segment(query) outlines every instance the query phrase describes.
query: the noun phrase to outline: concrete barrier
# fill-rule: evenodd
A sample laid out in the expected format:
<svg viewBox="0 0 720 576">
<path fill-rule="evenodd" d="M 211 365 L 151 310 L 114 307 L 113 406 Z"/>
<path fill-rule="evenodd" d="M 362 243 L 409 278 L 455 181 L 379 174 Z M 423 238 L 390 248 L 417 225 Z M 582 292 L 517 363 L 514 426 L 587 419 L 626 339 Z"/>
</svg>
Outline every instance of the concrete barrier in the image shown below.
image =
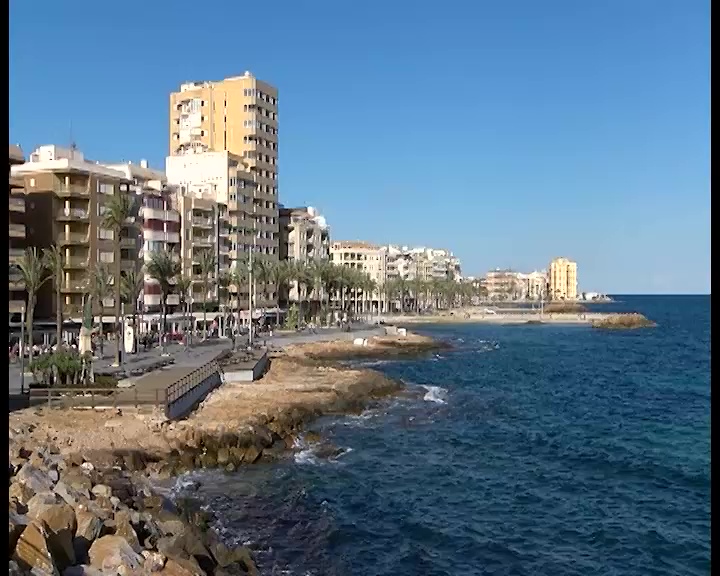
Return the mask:
<svg viewBox="0 0 720 576">
<path fill-rule="evenodd" d="M 224 371 L 224 375 L 225 381 L 232 382 L 251 382 L 259 379 L 265 372 L 268 366 L 269 360 L 267 353 L 264 353 L 258 360 L 252 368 L 249 367 L 245 369 L 233 369 Z"/>
<path fill-rule="evenodd" d="M 196 408 L 198 404 L 204 400 L 208 394 L 223 383 L 223 379 L 221 375 L 221 371 L 219 369 L 212 373 L 199 384 L 175 400 L 167 404 L 166 409 L 166 417 L 171 420 L 183 418 Z"/>
</svg>

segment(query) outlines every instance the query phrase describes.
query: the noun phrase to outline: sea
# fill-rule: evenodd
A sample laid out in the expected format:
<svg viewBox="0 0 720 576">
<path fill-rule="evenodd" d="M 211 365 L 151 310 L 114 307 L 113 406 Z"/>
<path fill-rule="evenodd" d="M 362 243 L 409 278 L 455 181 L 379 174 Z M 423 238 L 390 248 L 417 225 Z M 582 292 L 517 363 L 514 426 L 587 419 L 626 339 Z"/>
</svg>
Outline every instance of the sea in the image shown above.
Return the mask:
<svg viewBox="0 0 720 576">
<path fill-rule="evenodd" d="M 364 363 L 408 384 L 408 394 L 373 405 L 360 415 L 319 419 L 310 427 L 338 449 L 329 457 L 301 439 L 293 456 L 281 462 L 244 468 L 237 472 L 200 471 L 178 478 L 174 493 L 184 496 L 193 479 L 201 484 L 190 492 L 216 515 L 215 527 L 229 543 L 249 545 L 262 575 L 454 576 L 459 575 L 568 576 L 573 575 L 681 576 L 710 574 L 710 296 L 617 296 L 615 303 L 594 306 L 601 311 L 638 311 L 658 323 L 656 328 L 609 332 L 584 326 L 534 325 L 427 325 L 414 329 L 453 344 L 451 350 L 419 359 Z"/>
</svg>

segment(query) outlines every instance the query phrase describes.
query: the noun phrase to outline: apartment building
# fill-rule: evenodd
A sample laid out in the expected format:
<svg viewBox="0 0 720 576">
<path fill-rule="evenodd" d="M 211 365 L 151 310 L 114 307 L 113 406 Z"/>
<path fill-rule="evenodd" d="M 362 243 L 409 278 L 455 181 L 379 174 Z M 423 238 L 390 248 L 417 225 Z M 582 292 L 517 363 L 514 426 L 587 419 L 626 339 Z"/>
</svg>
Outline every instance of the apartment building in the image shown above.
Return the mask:
<svg viewBox="0 0 720 576">
<path fill-rule="evenodd" d="M 381 246 L 361 241 L 338 241 L 330 243 L 330 261 L 337 265 L 363 271 L 377 284 L 378 288 L 373 294 L 365 294 L 360 291 L 351 295 L 350 304 L 353 308 L 357 304 L 357 309 L 364 311 L 369 309 L 374 313 L 384 313 L 386 304 L 382 296 L 382 287 L 388 279 L 387 272 L 387 253 Z"/>
<path fill-rule="evenodd" d="M 23 179 L 26 196 L 26 210 L 34 216 L 26 222 L 27 244 L 41 250 L 57 244 L 62 249 L 66 258 L 62 289 L 64 315 L 79 319 L 82 309 L 83 295 L 87 293 L 90 282 L 90 272 L 98 261 L 114 264 L 114 250 L 116 243 L 120 243 L 121 264 L 124 269 L 136 268 L 140 246 L 138 229 L 130 222 L 119 238 L 115 238 L 113 231 L 104 229 L 101 225 L 107 202 L 114 194 L 130 194 L 131 182 L 123 172 L 86 160 L 79 150 L 49 145 L 40 147 L 33 152 L 27 162 L 11 167 L 11 175 Z M 53 287 L 47 282 L 39 293 L 35 314 L 38 319 L 54 317 L 56 304 Z M 114 303 L 112 296 L 103 301 L 103 313 L 111 316 Z"/>
<path fill-rule="evenodd" d="M 485 285 L 488 292 L 488 298 L 491 300 L 512 300 L 519 299 L 522 291 L 522 282 L 519 277 L 519 273 L 509 269 L 503 269 L 497 268 L 488 272 L 485 277 Z"/>
<path fill-rule="evenodd" d="M 130 183 L 129 188 L 140 204 L 138 218 L 138 223 L 142 226 L 141 259 L 145 265 L 144 282 L 138 305 L 139 311 L 152 313 L 161 311 L 161 292 L 159 282 L 147 274 L 147 267 L 151 261 L 153 254 L 160 252 L 168 252 L 180 258 L 180 213 L 175 205 L 175 196 L 173 188 L 168 186 L 165 171 L 149 168 L 146 160 L 141 160 L 139 164 L 128 163 L 108 164 L 107 167 L 121 172 Z M 180 301 L 179 294 L 170 294 L 166 303 L 171 307 L 179 305 Z"/>
<path fill-rule="evenodd" d="M 245 163 L 255 185 L 255 198 L 259 214 L 271 219 L 267 229 L 271 236 L 266 238 L 272 254 L 278 255 L 278 224 L 278 90 L 272 86 L 255 78 L 249 71 L 241 76 L 228 78 L 220 81 L 191 82 L 180 85 L 180 91 L 170 94 L 170 157 L 184 157 L 211 152 L 226 151 Z"/>
<path fill-rule="evenodd" d="M 20 147 L 16 145 L 9 145 L 9 263 L 12 264 L 18 261 L 23 255 L 26 245 L 25 212 L 25 204 L 24 183 L 22 178 L 11 175 L 12 166 L 24 163 L 24 155 Z M 15 271 L 9 274 L 9 312 L 11 319 L 20 313 L 26 299 L 25 286 L 21 275 Z"/>
<path fill-rule="evenodd" d="M 548 277 L 546 271 L 534 271 L 530 273 L 522 273 L 518 274 L 518 279 L 521 284 L 521 299 L 534 301 L 543 299 L 546 297 Z"/>
<path fill-rule="evenodd" d="M 258 258 L 277 261 L 279 252 L 277 234 L 278 227 L 277 204 L 261 198 L 257 192 L 256 177 L 242 158 L 227 151 L 209 152 L 166 157 L 166 171 L 169 182 L 175 187 L 181 216 L 182 256 L 185 274 L 198 277 L 198 255 L 202 250 L 212 249 L 217 263 L 217 274 L 246 266 L 251 251 Z M 231 307 L 236 308 L 239 292 L 241 309 L 249 306 L 247 287 L 230 285 Z M 261 286 L 255 290 L 261 298 L 254 303 L 260 307 L 271 305 L 276 297 L 271 286 Z M 194 285 L 193 300 L 202 299 L 202 288 L 198 280 Z M 208 298 L 216 302 L 218 296 L 216 289 Z"/>
<path fill-rule="evenodd" d="M 577 263 L 568 259 L 563 257 L 559 257 L 552 260 L 549 266 L 548 291 L 549 298 L 553 300 L 577 300 Z"/>
<path fill-rule="evenodd" d="M 314 207 L 285 208 L 281 206 L 279 210 L 280 231 L 279 248 L 279 259 L 306 263 L 313 261 L 328 261 L 330 256 L 329 228 L 325 219 Z M 289 293 L 282 295 L 282 299 L 296 302 L 299 298 L 297 282 L 293 281 L 289 287 Z"/>
<path fill-rule="evenodd" d="M 448 250 L 421 247 L 413 248 L 389 245 L 381 248 L 387 254 L 387 277 L 410 279 L 419 278 L 425 281 L 438 280 L 459 280 L 461 272 L 460 261 Z"/>
</svg>

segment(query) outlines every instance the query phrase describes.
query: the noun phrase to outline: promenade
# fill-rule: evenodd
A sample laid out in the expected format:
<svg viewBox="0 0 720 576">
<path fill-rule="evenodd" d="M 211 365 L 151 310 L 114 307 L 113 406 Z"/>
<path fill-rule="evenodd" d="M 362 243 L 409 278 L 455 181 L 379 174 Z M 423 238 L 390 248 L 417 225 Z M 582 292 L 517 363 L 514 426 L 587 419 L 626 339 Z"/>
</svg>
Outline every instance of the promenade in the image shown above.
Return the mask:
<svg viewBox="0 0 720 576">
<path fill-rule="evenodd" d="M 233 343 L 227 338 L 217 338 L 197 343 L 189 348 L 177 343 L 168 344 L 166 350 L 167 356 L 163 356 L 161 348 L 157 347 L 150 350 L 126 355 L 122 367 L 113 367 L 115 349 L 112 343 L 105 346 L 104 357 L 95 361 L 95 373 L 114 373 L 123 372 L 128 374 L 135 370 L 146 368 L 162 360 L 172 360 L 171 368 L 165 368 L 162 372 L 186 373 L 209 362 L 222 351 L 231 349 Z M 319 342 L 335 340 L 352 340 L 356 338 L 368 338 L 385 333 L 383 327 L 360 324 L 355 324 L 350 332 L 345 332 L 336 327 L 318 329 L 317 333 L 299 332 L 285 332 L 275 333 L 272 337 L 258 336 L 255 341 L 271 350 L 281 349 L 286 346 L 311 342 Z M 9 402 L 11 411 L 27 406 L 27 398 L 21 395 L 20 362 L 9 365 Z M 32 377 L 26 376 L 25 389 L 32 380 Z M 247 335 L 241 343 L 247 346 Z M 45 401 L 41 398 L 37 398 L 39 404 Z M 130 377 L 131 381 L 142 376 Z"/>
</svg>

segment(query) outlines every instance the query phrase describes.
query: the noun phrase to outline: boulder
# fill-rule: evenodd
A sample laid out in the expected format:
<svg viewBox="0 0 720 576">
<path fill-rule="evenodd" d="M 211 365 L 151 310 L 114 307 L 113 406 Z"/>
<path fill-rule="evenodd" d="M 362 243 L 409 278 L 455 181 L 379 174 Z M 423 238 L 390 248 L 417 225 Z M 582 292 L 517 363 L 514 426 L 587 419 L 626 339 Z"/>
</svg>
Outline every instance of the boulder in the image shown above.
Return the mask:
<svg viewBox="0 0 720 576">
<path fill-rule="evenodd" d="M 12 555 L 18 540 L 28 524 L 29 520 L 26 516 L 14 513 L 10 510 L 9 517 L 9 553 Z"/>
<path fill-rule="evenodd" d="M 243 461 L 249 464 L 255 463 L 259 459 L 261 455 L 261 451 L 256 446 L 252 445 L 245 449 L 244 454 Z"/>
<path fill-rule="evenodd" d="M 145 572 L 156 572 L 161 571 L 167 561 L 164 555 L 158 552 L 145 550 L 140 553 L 144 559 L 143 568 Z"/>
<path fill-rule="evenodd" d="M 89 553 L 90 563 L 92 567 L 108 571 L 114 570 L 120 573 L 131 574 L 135 574 L 139 573 L 143 560 L 142 556 L 135 552 L 123 537 L 114 535 L 106 535 L 95 541 L 90 548 Z"/>
<path fill-rule="evenodd" d="M 69 567 L 63 571 L 62 576 L 107 576 L 107 573 L 103 571 L 88 565 L 77 565 Z"/>
<path fill-rule="evenodd" d="M 27 526 L 18 539 L 12 559 L 16 562 L 21 570 L 28 571 L 33 571 L 34 574 L 58 576 L 60 573 L 50 550 L 47 540 L 48 532 L 42 524 L 36 521 L 32 521 Z"/>
<path fill-rule="evenodd" d="M 27 462 L 16 474 L 16 480 L 20 483 L 26 486 L 35 493 L 43 492 L 52 490 L 53 486 L 53 483 L 46 472 L 32 465 L 31 462 Z"/>
<path fill-rule="evenodd" d="M 177 557 L 179 558 L 168 558 L 162 570 L 157 573 L 163 576 L 205 576 L 206 574 L 194 559 L 186 559 Z"/>
<path fill-rule="evenodd" d="M 87 490 L 74 488 L 61 479 L 54 487 L 54 493 L 60 497 L 64 501 L 68 504 L 74 507 L 78 506 L 81 503 L 89 499 L 89 493 Z"/>
<path fill-rule="evenodd" d="M 163 536 L 173 535 L 176 536 L 180 536 L 185 533 L 187 525 L 181 517 L 171 512 L 161 509 L 153 514 L 153 519 Z"/>
<path fill-rule="evenodd" d="M 228 448 L 223 447 L 218 450 L 217 457 L 217 464 L 221 466 L 226 466 L 230 461 L 230 456 Z"/>
<path fill-rule="evenodd" d="M 112 495 L 112 490 L 109 486 L 102 484 L 97 484 L 91 488 L 91 493 L 97 497 L 101 497 L 110 498 Z"/>
<path fill-rule="evenodd" d="M 48 546 L 59 569 L 61 570 L 75 563 L 75 554 L 73 546 L 73 539 L 77 526 L 75 512 L 72 507 L 64 503 L 47 506 L 41 511 L 37 518 L 47 530 L 46 538 Z"/>
<path fill-rule="evenodd" d="M 11 482 L 9 490 L 9 497 L 14 498 L 20 503 L 26 506 L 28 502 L 34 495 L 33 491 L 27 486 L 18 482 Z"/>
<path fill-rule="evenodd" d="M 131 520 L 131 512 L 128 510 L 119 510 L 114 514 L 115 526 L 115 534 L 124 538 L 135 552 L 139 553 L 142 549 L 137 534 L 132 525 Z"/>
<path fill-rule="evenodd" d="M 61 499 L 53 492 L 48 491 L 44 492 L 40 492 L 36 494 L 27 502 L 28 516 L 32 519 L 37 518 L 47 507 L 55 505 L 61 502 Z"/>
<path fill-rule="evenodd" d="M 91 545 L 100 535 L 103 524 L 102 520 L 95 514 L 83 506 L 79 506 L 76 512 L 77 527 L 73 543 L 73 547 L 77 558 L 81 561 L 87 560 L 87 555 Z"/>
<path fill-rule="evenodd" d="M 86 473 L 83 472 L 81 468 L 72 468 L 62 473 L 60 479 L 67 485 L 81 492 L 85 492 L 89 493 L 92 487 L 92 482 Z"/>
</svg>

